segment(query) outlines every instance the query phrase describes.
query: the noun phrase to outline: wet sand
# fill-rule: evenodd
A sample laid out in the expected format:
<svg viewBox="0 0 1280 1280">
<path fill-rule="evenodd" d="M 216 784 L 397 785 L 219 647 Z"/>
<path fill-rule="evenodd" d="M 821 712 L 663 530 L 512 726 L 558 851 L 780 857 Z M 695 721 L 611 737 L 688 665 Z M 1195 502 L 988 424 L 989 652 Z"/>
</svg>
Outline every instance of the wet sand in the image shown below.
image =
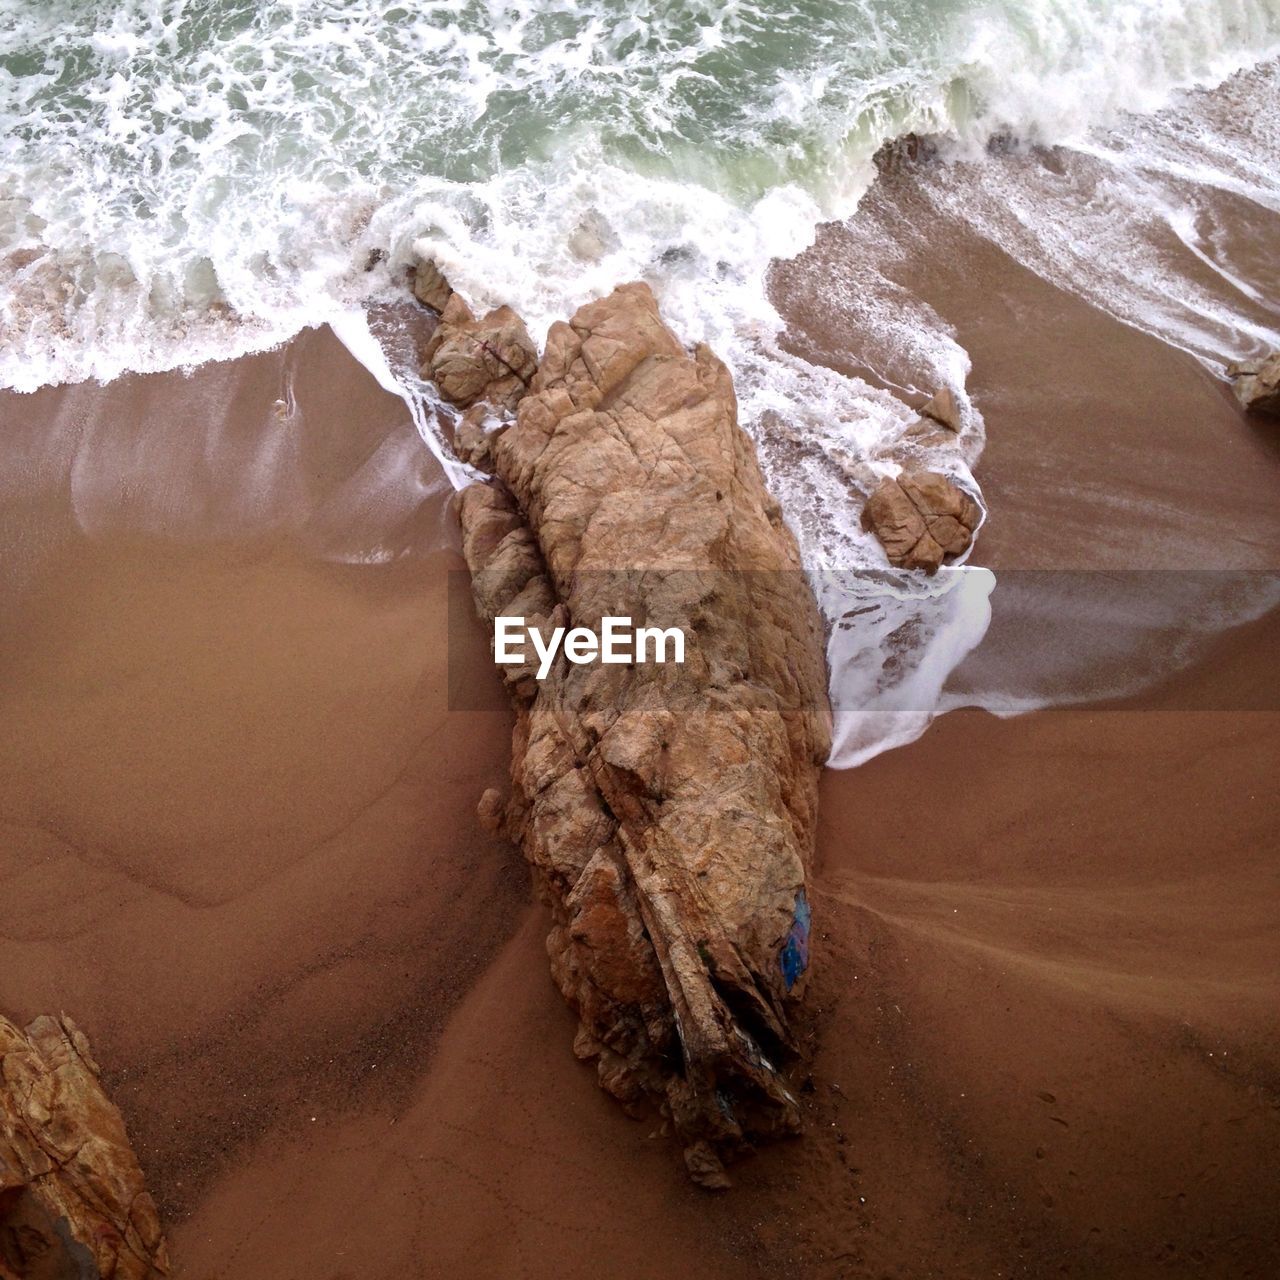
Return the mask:
<svg viewBox="0 0 1280 1280">
<path fill-rule="evenodd" d="M 64 1009 L 88 1030 L 164 1214 L 181 1274 L 199 1280 L 356 1280 L 393 1275 L 1264 1276 L 1280 1267 L 1275 1189 L 1280 1169 L 1280 907 L 1274 618 L 1225 637 L 1192 668 L 1139 702 L 999 720 L 972 709 L 943 718 L 916 744 L 825 780 L 815 901 L 815 981 L 808 1000 L 807 1135 L 738 1165 L 735 1191 L 715 1198 L 691 1188 L 669 1139 L 620 1113 L 571 1054 L 572 1023 L 547 974 L 544 921 L 516 852 L 479 832 L 473 805 L 508 763 L 506 713 L 448 710 L 446 638 L 477 688 L 493 680 L 480 634 L 446 637 L 448 570 L 458 565 L 445 487 L 399 402 L 381 392 L 324 331 L 272 354 L 197 372 L 6 398 L 0 724 L 0 1008 L 21 1018 Z M 1105 519 L 1158 432 L 1169 448 L 1156 488 L 1179 497 L 1142 546 L 1165 551 L 1179 519 L 1206 534 L 1199 566 L 1257 567 L 1275 553 L 1273 446 L 1196 366 L 996 259 L 981 259 L 989 287 L 1018 305 L 955 312 L 990 432 L 980 475 L 994 514 L 982 559 L 1004 566 L 1171 564 L 1119 555 Z M 1054 359 L 1094 372 L 1048 395 L 1043 367 L 1003 356 L 1027 325 L 1027 306 L 1055 318 Z M 1113 457 L 1097 459 L 1102 432 L 1064 432 L 1130 387 Z M 1044 440 L 1071 475 L 1097 477 L 1055 497 L 1063 518 L 1047 523 Z M 1241 558 L 1217 560 L 1209 534 L 1229 508 Z M 835 330 L 794 315 L 796 341 L 827 342 Z M 960 309 L 966 296 L 947 271 L 921 272 Z M 1240 477 L 1248 500 L 1224 508 L 1224 486 Z"/>
<path fill-rule="evenodd" d="M 825 1275 L 1265 1276 L 1280 1267 L 1280 1212 L 1271 1193 L 1280 1169 L 1280 881 L 1275 864 L 1280 828 L 1274 781 L 1280 760 L 1280 685 L 1273 670 L 1280 620 L 1274 612 L 1224 635 L 1206 624 L 1220 589 L 1257 583 L 1280 568 L 1280 436 L 1268 422 L 1247 419 L 1203 365 L 1046 284 L 987 242 L 934 216 L 920 189 L 928 170 L 889 174 L 847 227 L 826 227 L 812 252 L 774 277 L 796 348 L 837 367 L 886 370 L 908 385 L 920 375 L 868 345 L 857 364 L 820 283 L 863 250 L 860 219 L 896 228 L 924 251 L 903 256 L 894 278 L 949 323 L 974 362 L 968 388 L 987 420 L 987 444 L 977 469 L 991 511 L 975 559 L 998 570 L 992 631 L 952 680 L 960 691 L 1053 691 L 1088 703 L 1004 720 L 970 708 L 940 718 L 919 742 L 824 780 L 816 919 L 828 945 L 814 993 L 816 1112 L 804 1189 L 788 1209 L 805 1226 L 805 1271 Z M 1127 699 L 1102 696 L 1140 671 L 1151 687 Z M 1182 599 L 1196 617 L 1168 620 Z"/>
<path fill-rule="evenodd" d="M 517 926 L 528 899 L 524 868 L 480 832 L 473 819 L 477 784 L 502 780 L 509 729 L 503 711 L 475 715 L 462 727 L 447 712 L 445 669 L 447 571 L 461 564 L 444 535 L 448 494 L 398 400 L 382 393 L 328 333 L 307 333 L 282 352 L 176 375 L 9 397 L 8 449 L 27 449 L 23 466 L 7 473 L 23 495 L 5 558 L 0 758 L 0 999 L 11 1014 L 70 1011 L 90 1034 L 165 1214 L 181 1222 L 220 1168 L 244 1162 L 263 1134 L 407 1086 L 423 1068 L 450 1009 Z"/>
<path fill-rule="evenodd" d="M 931 388 L 927 373 L 896 350 L 849 338 L 855 330 L 841 309 L 841 264 L 869 258 L 908 295 L 929 305 L 973 360 L 967 389 L 987 421 L 987 439 L 976 471 L 991 508 L 975 561 L 997 570 L 1275 570 L 1280 559 L 1280 511 L 1274 498 L 1280 470 L 1280 434 L 1269 421 L 1242 416 L 1226 383 L 1188 355 L 1105 315 L 1086 301 L 1046 283 L 983 237 L 941 216 L 927 197 L 928 165 L 884 173 L 849 224 L 827 224 L 810 252 L 774 267 L 770 291 L 788 323 L 788 343 L 807 358 L 888 386 Z M 1280 215 L 1266 225 L 1270 242 L 1280 251 Z M 1033 156 L 1008 163 L 1038 164 Z"/>
<path fill-rule="evenodd" d="M 1280 1263 L 1273 1185 L 1280 1170 L 1280 1031 L 1274 1018 L 1280 962 L 1280 886 L 1273 857 L 1280 840 L 1273 779 L 1280 754 L 1280 716 L 1274 711 L 1192 710 L 1189 703 L 1224 704 L 1236 680 L 1267 681 L 1280 630 L 1274 616 L 1219 645 L 1210 662 L 1136 705 L 1045 712 L 1007 722 L 967 709 L 940 719 L 921 741 L 853 772 L 826 775 L 820 891 L 832 951 L 824 964 L 815 1076 L 842 1087 L 820 1110 L 849 1135 L 847 1147 L 827 1145 L 828 1187 L 845 1159 L 860 1170 L 848 1180 L 868 1202 L 846 1221 L 844 1246 L 875 1275 L 895 1262 L 909 1275 L 1265 1275 Z"/>
</svg>

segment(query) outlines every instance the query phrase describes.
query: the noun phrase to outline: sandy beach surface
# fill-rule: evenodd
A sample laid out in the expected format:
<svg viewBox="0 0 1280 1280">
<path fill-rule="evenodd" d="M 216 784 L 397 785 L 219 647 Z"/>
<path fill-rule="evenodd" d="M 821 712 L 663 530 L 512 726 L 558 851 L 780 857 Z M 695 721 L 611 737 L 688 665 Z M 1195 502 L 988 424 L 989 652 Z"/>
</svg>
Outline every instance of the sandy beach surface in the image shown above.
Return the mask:
<svg viewBox="0 0 1280 1280">
<path fill-rule="evenodd" d="M 509 727 L 480 631 L 446 637 L 448 573 L 460 565 L 447 487 L 399 401 L 381 391 L 326 330 L 225 366 L 2 397 L 0 636 L 0 1008 L 21 1019 L 65 1009 L 88 1031 L 164 1216 L 180 1274 L 193 1280 L 355 1280 L 391 1276 L 1271 1276 L 1280 1268 L 1280 891 L 1275 617 L 1203 641 L 1195 664 L 1140 697 L 1001 720 L 971 708 L 942 717 L 919 742 L 824 780 L 815 904 L 815 980 L 807 999 L 806 1134 L 735 1166 L 736 1189 L 717 1197 L 695 1190 L 658 1126 L 627 1119 L 571 1054 L 573 1021 L 547 974 L 544 920 L 516 851 L 481 834 L 474 803 L 506 773 Z M 1042 282 L 958 231 L 908 282 L 958 330 L 989 432 L 979 474 L 993 514 L 977 558 L 999 570 L 1276 569 L 1280 435 L 1244 420 L 1203 367 Z M 803 282 L 856 245 L 856 225 L 826 233 L 777 288 L 796 347 L 848 362 L 850 341 Z M 495 687 L 491 711 L 449 710 L 449 662 L 474 688 Z M 999 605 L 992 650 L 1034 669 L 1036 651 L 1002 636 Z"/>
</svg>

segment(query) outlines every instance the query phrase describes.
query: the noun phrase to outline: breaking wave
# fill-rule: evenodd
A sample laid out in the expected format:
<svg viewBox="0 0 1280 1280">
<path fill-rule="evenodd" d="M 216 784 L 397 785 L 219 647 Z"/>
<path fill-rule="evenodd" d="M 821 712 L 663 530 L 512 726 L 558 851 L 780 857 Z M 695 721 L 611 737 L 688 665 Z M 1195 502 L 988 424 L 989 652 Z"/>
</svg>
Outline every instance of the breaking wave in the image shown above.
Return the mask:
<svg viewBox="0 0 1280 1280">
<path fill-rule="evenodd" d="M 425 252 L 478 304 L 511 303 L 535 333 L 621 280 L 646 279 L 682 338 L 709 341 L 734 371 L 743 418 L 814 570 L 883 569 L 880 551 L 857 526 L 862 492 L 893 467 L 892 446 L 916 418 L 906 400 L 947 383 L 962 393 L 965 449 L 945 465 L 970 491 L 984 424 L 963 393 L 970 360 L 945 323 L 883 279 L 864 281 L 852 313 L 860 330 L 911 353 L 912 383 L 885 390 L 790 353 L 766 285 L 771 262 L 805 250 L 822 221 L 849 216 L 874 178 L 877 149 L 908 131 L 935 135 L 952 156 L 978 161 L 993 138 L 1070 146 L 1086 161 L 1065 177 L 1037 165 L 992 167 L 981 183 L 943 166 L 932 197 L 1046 277 L 1208 359 L 1251 353 L 1278 328 L 1233 239 L 1195 199 L 1206 188 L 1280 209 L 1280 92 L 1273 66 L 1241 126 L 1201 109 L 1196 94 L 1280 50 L 1280 0 L 838 0 L 730 0 L 652 5 L 616 0 L 438 0 L 406 5 L 380 0 L 0 0 L 0 384 L 16 389 L 190 365 L 276 345 L 306 326 L 329 321 L 382 380 L 407 396 L 424 436 L 455 479 L 462 480 L 412 374 L 379 351 L 362 317 L 368 304 L 403 296 L 406 267 Z M 962 566 L 927 584 L 856 572 L 843 596 L 827 599 L 840 730 L 837 762 L 852 763 L 922 729 L 950 670 L 983 637 L 993 577 Z M 1170 267 L 1171 233 L 1213 279 Z"/>
</svg>

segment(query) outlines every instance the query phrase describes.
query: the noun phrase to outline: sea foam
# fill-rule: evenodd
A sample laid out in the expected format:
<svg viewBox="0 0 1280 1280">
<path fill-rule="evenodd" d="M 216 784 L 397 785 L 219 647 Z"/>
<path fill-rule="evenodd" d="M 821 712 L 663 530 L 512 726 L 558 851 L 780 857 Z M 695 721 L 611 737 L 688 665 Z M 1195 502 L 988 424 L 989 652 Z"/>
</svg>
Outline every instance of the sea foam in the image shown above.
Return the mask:
<svg viewBox="0 0 1280 1280">
<path fill-rule="evenodd" d="M 911 376 L 870 380 L 805 359 L 789 346 L 769 294 L 770 265 L 808 248 L 821 222 L 850 215 L 873 180 L 876 149 L 909 129 L 934 135 L 978 165 L 992 137 L 1069 145 L 1095 165 L 1091 182 L 1058 184 L 991 161 L 980 182 L 942 165 L 931 197 L 1047 277 L 1207 359 L 1249 351 L 1275 336 L 1276 322 L 1221 229 L 1195 214 L 1197 184 L 1275 206 L 1276 126 L 1259 106 L 1236 132 L 1196 113 L 1195 88 L 1267 59 L 1280 45 L 1280 0 L 1217 0 L 1172 11 L 1163 0 L 761 0 L 643 7 L 624 0 L 390 3 L 361 0 L 186 6 L 133 0 L 83 7 L 10 0 L 0 41 L 0 294 L 0 384 L 17 388 L 184 366 L 276 345 L 307 325 L 329 322 L 384 385 L 396 387 L 455 485 L 468 479 L 444 443 L 436 406 L 405 353 L 380 351 L 363 316 L 368 304 L 402 297 L 408 265 L 428 253 L 476 304 L 511 303 L 540 339 L 547 325 L 623 280 L 646 279 L 684 340 L 709 342 L 733 370 L 743 417 L 815 575 L 829 575 L 817 583 L 832 625 L 839 763 L 852 763 L 925 727 L 950 669 L 982 639 L 992 575 L 963 565 L 925 586 L 890 572 L 857 518 L 866 489 L 896 468 L 893 447 L 916 418 L 908 402 L 946 384 L 958 390 L 965 417 L 965 449 L 946 464 L 959 484 L 981 496 L 969 466 L 982 449 L 983 419 L 963 391 L 970 362 L 946 324 L 882 273 L 843 282 L 851 351 L 867 336 L 902 353 Z M 1169 264 L 1168 235 L 1215 278 L 1210 289 Z"/>
</svg>

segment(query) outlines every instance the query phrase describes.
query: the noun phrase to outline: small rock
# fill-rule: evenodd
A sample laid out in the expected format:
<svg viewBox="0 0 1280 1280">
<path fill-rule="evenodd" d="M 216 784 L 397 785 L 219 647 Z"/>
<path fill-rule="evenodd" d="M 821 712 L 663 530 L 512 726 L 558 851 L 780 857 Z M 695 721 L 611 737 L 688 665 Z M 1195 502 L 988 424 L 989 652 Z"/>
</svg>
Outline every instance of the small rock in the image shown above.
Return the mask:
<svg viewBox="0 0 1280 1280">
<path fill-rule="evenodd" d="M 489 474 L 493 474 L 495 465 L 493 445 L 506 427 L 497 427 L 491 430 L 486 427 L 491 417 L 485 405 L 479 404 L 466 411 L 454 429 L 454 451 L 459 460 Z"/>
<path fill-rule="evenodd" d="M 686 1166 L 693 1181 L 707 1190 L 727 1190 L 732 1184 L 725 1170 L 722 1162 L 708 1142 L 700 1141 L 686 1148 L 683 1153 Z"/>
<path fill-rule="evenodd" d="M 1261 360 L 1244 362 L 1229 365 L 1226 371 L 1238 400 L 1247 412 L 1280 417 L 1280 350 Z"/>
<path fill-rule="evenodd" d="M 499 835 L 502 831 L 505 823 L 506 803 L 502 793 L 496 788 L 490 787 L 483 792 L 477 807 L 477 814 L 481 827 L 491 835 Z"/>
<path fill-rule="evenodd" d="M 910 132 L 884 143 L 874 155 L 873 162 L 881 173 L 892 173 L 930 161 L 938 155 L 938 145 L 934 137 Z"/>
<path fill-rule="evenodd" d="M 885 477 L 868 500 L 862 515 L 862 525 L 879 539 L 891 564 L 910 569 L 922 569 L 931 576 L 945 560 L 961 555 L 969 546 L 982 513 L 975 501 L 950 479 L 940 473 L 927 471 L 903 471 L 896 479 Z"/>
<path fill-rule="evenodd" d="M 581 218 L 569 240 L 569 247 L 576 257 L 585 262 L 598 262 L 609 252 L 618 247 L 617 237 L 607 221 L 596 209 L 592 208 Z"/>
<path fill-rule="evenodd" d="M 920 410 L 923 415 L 958 435 L 962 427 L 962 418 L 960 408 L 954 393 L 950 387 L 943 387 L 932 396 Z"/>
</svg>

